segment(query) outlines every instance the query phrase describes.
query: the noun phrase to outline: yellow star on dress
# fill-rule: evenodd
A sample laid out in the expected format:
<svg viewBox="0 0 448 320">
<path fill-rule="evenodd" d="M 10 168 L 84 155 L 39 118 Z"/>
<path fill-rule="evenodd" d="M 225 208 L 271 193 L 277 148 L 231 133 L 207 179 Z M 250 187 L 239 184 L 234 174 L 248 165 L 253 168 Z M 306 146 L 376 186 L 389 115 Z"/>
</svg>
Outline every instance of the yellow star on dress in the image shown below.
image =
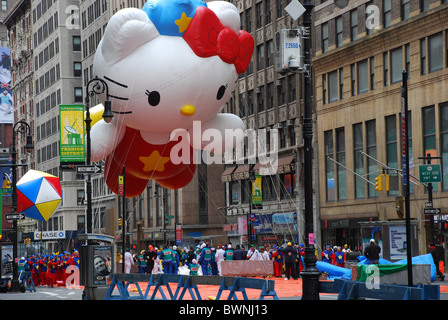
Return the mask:
<svg viewBox="0 0 448 320">
<path fill-rule="evenodd" d="M 193 18 L 188 17 L 185 12 L 183 12 L 180 19 L 176 20 L 175 19 L 175 24 L 179 26 L 179 33 L 183 33 L 186 30 L 190 23 L 192 19 Z"/>
<path fill-rule="evenodd" d="M 159 152 L 156 150 L 146 157 L 144 156 L 139 157 L 139 159 L 144 165 L 143 171 L 147 172 L 152 171 L 163 172 L 165 169 L 164 165 L 171 159 L 168 157 L 162 157 Z"/>
</svg>

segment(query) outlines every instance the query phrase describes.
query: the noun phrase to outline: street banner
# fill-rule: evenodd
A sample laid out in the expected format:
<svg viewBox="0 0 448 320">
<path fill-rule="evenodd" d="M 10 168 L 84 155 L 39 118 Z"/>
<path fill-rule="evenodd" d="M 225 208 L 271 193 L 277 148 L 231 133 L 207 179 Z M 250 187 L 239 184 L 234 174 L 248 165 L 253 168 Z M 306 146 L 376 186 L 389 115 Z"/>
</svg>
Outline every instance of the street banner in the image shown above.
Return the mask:
<svg viewBox="0 0 448 320">
<path fill-rule="evenodd" d="M 252 184 L 252 208 L 261 209 L 262 207 L 262 176 L 260 175 L 255 175 L 255 180 Z"/>
<path fill-rule="evenodd" d="M 84 134 L 85 130 L 84 113 L 84 105 L 59 105 L 60 115 L 60 163 L 74 163 L 85 162 L 85 139 Z"/>
</svg>

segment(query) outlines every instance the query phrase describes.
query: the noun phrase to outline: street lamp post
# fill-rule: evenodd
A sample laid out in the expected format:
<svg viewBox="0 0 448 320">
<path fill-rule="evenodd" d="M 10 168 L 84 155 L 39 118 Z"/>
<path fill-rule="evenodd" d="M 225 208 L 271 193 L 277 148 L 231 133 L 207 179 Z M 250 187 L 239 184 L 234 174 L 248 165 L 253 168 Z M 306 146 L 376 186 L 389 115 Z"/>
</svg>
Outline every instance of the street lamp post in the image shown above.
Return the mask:
<svg viewBox="0 0 448 320">
<path fill-rule="evenodd" d="M 25 149 L 30 153 L 34 148 L 32 140 L 31 131 L 30 125 L 26 122 L 21 120 L 16 122 L 13 126 L 12 145 L 11 153 L 12 159 L 12 202 L 11 213 L 16 213 L 17 209 L 17 172 L 16 168 L 19 166 L 24 166 L 21 164 L 17 164 L 17 158 L 16 141 L 15 136 L 19 133 L 26 133 L 26 142 Z M 13 234 L 14 232 L 13 241 L 13 277 L 11 283 L 10 292 L 19 292 L 20 290 L 18 275 L 18 247 L 18 231 L 17 220 L 13 220 Z"/>
<path fill-rule="evenodd" d="M 104 93 L 106 94 L 106 99 L 104 103 L 105 110 L 104 108 L 103 118 L 106 123 L 110 123 L 112 121 L 113 115 L 111 108 L 111 102 L 109 99 L 109 92 L 107 83 L 103 80 L 97 77 L 95 77 L 88 82 L 86 88 L 85 106 L 86 116 L 85 120 L 86 126 L 86 165 L 91 165 L 91 144 L 90 133 L 91 129 L 90 106 L 90 97 Z M 90 174 L 87 174 L 86 185 L 87 202 L 86 219 L 86 234 L 92 233 L 92 193 L 91 178 Z M 89 87 L 93 84 L 92 88 Z"/>
<path fill-rule="evenodd" d="M 86 126 L 86 165 L 91 165 L 91 140 L 90 133 L 91 129 L 90 106 L 90 97 L 105 93 L 106 97 L 104 104 L 104 111 L 102 116 L 105 122 L 108 123 L 112 122 L 113 114 L 111 108 L 111 103 L 109 99 L 109 92 L 107 83 L 96 76 L 88 82 L 86 87 L 85 108 L 85 112 L 86 116 L 85 120 Z M 92 234 L 93 230 L 92 211 L 92 193 L 91 174 L 89 173 L 85 177 L 86 183 L 87 204 L 86 213 L 86 235 L 87 243 L 86 250 L 83 251 L 85 255 L 80 258 L 86 261 L 93 261 L 89 247 L 95 244 L 93 238 L 89 238 L 89 234 Z M 88 300 L 95 299 L 97 287 L 92 287 L 90 282 L 86 280 L 84 292 L 83 293 Z M 88 278 L 87 274 L 88 270 L 81 270 L 83 273 L 80 279 L 87 279 Z M 88 266 L 87 265 L 84 261 L 84 266 Z"/>
<path fill-rule="evenodd" d="M 305 243 L 306 243 L 304 260 L 305 266 L 301 273 L 303 281 L 303 291 L 302 300 L 319 300 L 319 279 L 320 273 L 316 266 L 316 260 L 314 242 L 313 211 L 313 197 L 312 166 L 313 149 L 312 145 L 313 131 L 311 105 L 312 80 L 311 59 L 311 26 L 312 22 L 311 17 L 311 12 L 314 6 L 310 0 L 305 0 L 303 6 L 306 10 L 303 16 L 303 25 L 305 30 L 304 43 L 304 62 L 305 68 L 304 79 L 305 83 L 304 88 L 304 109 L 303 128 L 304 150 L 304 188 L 305 208 L 304 212 L 305 228 Z"/>
</svg>

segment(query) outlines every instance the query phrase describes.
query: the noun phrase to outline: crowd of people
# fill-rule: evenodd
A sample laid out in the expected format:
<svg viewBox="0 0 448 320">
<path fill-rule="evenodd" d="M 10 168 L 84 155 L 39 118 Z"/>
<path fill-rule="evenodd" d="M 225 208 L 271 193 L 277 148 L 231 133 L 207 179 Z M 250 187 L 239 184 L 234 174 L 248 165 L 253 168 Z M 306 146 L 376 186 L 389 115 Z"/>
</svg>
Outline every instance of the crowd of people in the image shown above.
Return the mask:
<svg viewBox="0 0 448 320">
<path fill-rule="evenodd" d="M 175 246 L 171 247 L 166 246 L 159 248 L 149 245 L 148 250 L 142 250 L 139 254 L 135 254 L 132 259 L 127 259 L 125 254 L 125 263 L 129 266 L 124 270 L 131 270 L 132 265 L 137 265 L 140 273 L 155 274 L 162 273 L 177 274 L 180 267 L 187 267 L 190 275 L 197 275 L 200 269 L 200 274 L 205 275 L 222 275 L 222 261 L 231 260 L 270 260 L 273 264 L 273 277 L 282 278 L 284 273 L 284 279 L 297 279 L 304 267 L 303 258 L 305 255 L 305 248 L 304 244 L 293 244 L 289 242 L 285 245 L 281 246 L 273 245 L 270 249 L 263 246 L 256 247 L 252 244 L 247 250 L 244 246 L 228 244 L 220 245 L 217 248 L 211 247 L 206 242 L 202 242 L 195 247 L 189 247 L 179 248 Z M 349 249 L 346 247 L 340 250 L 336 249 L 336 254 L 326 250 L 322 252 L 322 258 L 326 260 L 328 255 L 328 262 L 334 261 L 342 266 L 345 259 L 345 254 Z"/>
<path fill-rule="evenodd" d="M 50 255 L 40 254 L 33 254 L 28 257 L 22 257 L 18 262 L 18 271 L 20 280 L 28 280 L 31 276 L 34 286 L 47 286 L 49 287 L 65 285 L 68 276 L 67 269 L 70 266 L 75 266 L 79 268 L 79 253 L 75 250 L 74 252 L 54 253 Z"/>
</svg>

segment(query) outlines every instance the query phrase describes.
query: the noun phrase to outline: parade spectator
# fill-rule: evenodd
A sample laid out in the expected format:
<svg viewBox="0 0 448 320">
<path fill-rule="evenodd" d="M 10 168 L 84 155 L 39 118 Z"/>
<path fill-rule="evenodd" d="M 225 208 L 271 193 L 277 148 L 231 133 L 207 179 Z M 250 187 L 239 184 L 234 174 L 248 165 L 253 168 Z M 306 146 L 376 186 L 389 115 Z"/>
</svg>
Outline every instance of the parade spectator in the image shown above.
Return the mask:
<svg viewBox="0 0 448 320">
<path fill-rule="evenodd" d="M 143 258 L 146 264 L 146 272 L 147 274 L 151 274 L 154 268 L 156 257 L 157 259 L 157 254 L 152 245 L 148 245 L 148 250 L 143 254 Z"/>
<path fill-rule="evenodd" d="M 196 259 L 192 259 L 192 260 L 189 266 L 190 271 L 190 275 L 198 275 L 199 265 L 197 263 Z"/>
<path fill-rule="evenodd" d="M 239 244 L 237 244 L 233 253 L 233 259 L 236 260 L 244 260 L 246 259 L 246 255 L 244 251 L 244 250 L 241 249 Z"/>
<path fill-rule="evenodd" d="M 130 273 L 131 271 L 131 269 L 134 264 L 134 260 L 131 253 L 129 252 L 129 248 L 127 248 L 127 249 L 124 256 L 125 269 L 125 273 Z"/>
<path fill-rule="evenodd" d="M 173 255 L 171 249 L 167 246 L 165 245 L 163 250 L 162 251 L 162 258 L 163 270 L 164 274 L 170 274 L 172 271 L 172 267 Z"/>
<path fill-rule="evenodd" d="M 260 246 L 259 249 L 260 259 L 258 260 L 270 260 L 271 258 L 269 252 L 266 251 L 264 247 L 265 246 Z"/>
<path fill-rule="evenodd" d="M 428 244 L 429 249 L 429 253 L 430 253 L 434 261 L 436 268 L 436 272 L 439 277 L 440 277 L 441 281 L 443 281 L 445 276 L 444 275 L 440 270 L 439 267 L 439 265 L 441 258 L 437 251 L 436 246 L 432 242 Z"/>
<path fill-rule="evenodd" d="M 173 246 L 172 249 L 172 254 L 173 258 L 172 261 L 171 272 L 172 274 L 176 274 L 178 273 L 178 269 L 180 264 L 180 257 L 177 246 Z"/>
<path fill-rule="evenodd" d="M 137 258 L 138 265 L 139 269 L 139 273 L 142 274 L 146 274 L 147 272 L 147 266 L 146 262 L 144 258 L 145 250 L 141 250 L 141 251 Z"/>
<path fill-rule="evenodd" d="M 211 275 L 211 271 L 212 254 L 211 250 L 205 242 L 201 246 L 201 252 L 200 256 L 199 261 L 198 261 L 202 269 L 202 271 L 203 275 L 207 275 L 205 276 Z"/>
<path fill-rule="evenodd" d="M 258 250 L 256 249 L 254 245 L 251 245 L 250 249 L 247 254 L 246 256 L 247 260 L 251 260 L 253 261 L 260 260 L 260 254 Z"/>
<path fill-rule="evenodd" d="M 365 248 L 364 252 L 364 256 L 370 261 L 370 264 L 378 264 L 380 256 L 381 248 L 376 244 L 374 239 L 371 239 L 369 245 Z"/>
<path fill-rule="evenodd" d="M 225 259 L 225 255 L 226 251 L 224 250 L 222 245 L 221 244 L 218 248 L 218 249 L 216 252 L 215 258 L 218 270 L 218 274 L 221 276 L 222 276 L 221 267 L 222 267 L 221 264 Z M 232 254 L 233 256 L 233 252 L 232 250 Z"/>
<path fill-rule="evenodd" d="M 295 266 L 295 259 L 297 254 L 297 250 L 293 247 L 291 242 L 288 242 L 286 248 L 280 248 L 280 251 L 283 253 L 285 266 L 285 280 L 289 280 L 292 276 L 294 280 L 297 280 L 297 274 Z"/>
</svg>

